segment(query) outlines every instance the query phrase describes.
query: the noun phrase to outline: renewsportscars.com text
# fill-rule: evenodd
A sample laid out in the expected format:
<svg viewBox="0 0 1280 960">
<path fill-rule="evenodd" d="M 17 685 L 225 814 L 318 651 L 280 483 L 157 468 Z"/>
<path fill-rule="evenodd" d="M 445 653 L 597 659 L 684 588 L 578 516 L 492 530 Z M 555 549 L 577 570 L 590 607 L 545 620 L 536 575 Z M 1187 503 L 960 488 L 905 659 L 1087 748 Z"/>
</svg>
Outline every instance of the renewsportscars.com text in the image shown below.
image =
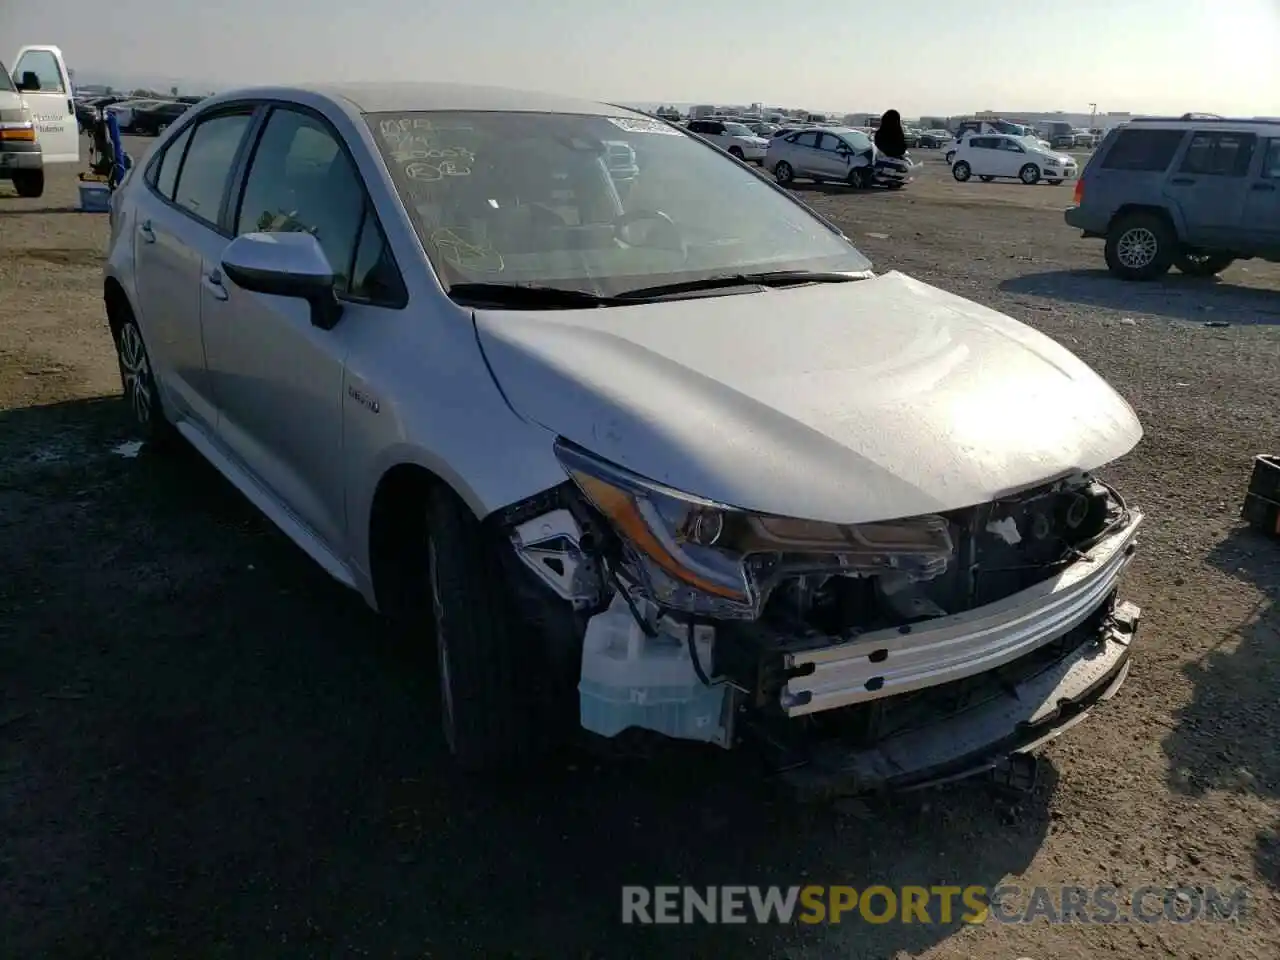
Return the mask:
<svg viewBox="0 0 1280 960">
<path fill-rule="evenodd" d="M 1249 895 L 1245 888 L 1139 886 L 1128 897 L 1114 885 L 1006 886 L 871 886 L 861 889 L 845 885 L 684 887 L 680 886 L 627 886 L 622 888 L 622 921 L 626 924 L 834 924 L 843 922 L 940 924 L 1025 923 L 1039 922 L 1100 924 L 1221 922 L 1240 920 Z"/>
</svg>

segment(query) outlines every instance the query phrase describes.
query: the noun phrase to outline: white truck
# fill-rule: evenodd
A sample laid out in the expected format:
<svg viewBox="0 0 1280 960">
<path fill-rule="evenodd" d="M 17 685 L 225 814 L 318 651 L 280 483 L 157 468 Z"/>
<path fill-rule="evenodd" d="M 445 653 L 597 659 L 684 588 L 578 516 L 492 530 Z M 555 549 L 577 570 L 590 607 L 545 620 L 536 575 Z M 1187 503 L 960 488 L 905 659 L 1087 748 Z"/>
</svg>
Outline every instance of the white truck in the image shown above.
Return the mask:
<svg viewBox="0 0 1280 960">
<path fill-rule="evenodd" d="M 28 45 L 22 47 L 11 62 L 11 69 L 7 73 L 0 65 L 0 74 L 7 74 L 0 82 L 0 179 L 11 180 L 20 196 L 39 197 L 43 192 L 45 168 L 54 164 L 79 164 L 80 137 L 74 107 L 71 79 L 60 48 L 49 45 Z"/>
</svg>

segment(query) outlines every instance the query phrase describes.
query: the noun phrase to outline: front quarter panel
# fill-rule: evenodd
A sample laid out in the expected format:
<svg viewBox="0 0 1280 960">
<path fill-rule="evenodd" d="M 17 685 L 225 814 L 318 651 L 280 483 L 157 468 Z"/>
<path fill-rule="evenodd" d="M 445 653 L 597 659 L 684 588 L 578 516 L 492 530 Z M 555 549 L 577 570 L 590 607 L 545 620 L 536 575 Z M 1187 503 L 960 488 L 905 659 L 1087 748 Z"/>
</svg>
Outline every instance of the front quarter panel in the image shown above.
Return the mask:
<svg viewBox="0 0 1280 960">
<path fill-rule="evenodd" d="M 366 578 L 369 571 L 369 522 L 377 486 L 389 470 L 404 463 L 420 466 L 447 482 L 479 518 L 565 481 L 565 474 L 554 455 L 552 433 L 515 415 L 500 392 L 481 353 L 470 313 L 443 297 L 420 300 L 401 311 L 385 310 L 381 322 L 348 333 L 351 346 L 342 397 L 348 522 L 353 563 Z"/>
</svg>

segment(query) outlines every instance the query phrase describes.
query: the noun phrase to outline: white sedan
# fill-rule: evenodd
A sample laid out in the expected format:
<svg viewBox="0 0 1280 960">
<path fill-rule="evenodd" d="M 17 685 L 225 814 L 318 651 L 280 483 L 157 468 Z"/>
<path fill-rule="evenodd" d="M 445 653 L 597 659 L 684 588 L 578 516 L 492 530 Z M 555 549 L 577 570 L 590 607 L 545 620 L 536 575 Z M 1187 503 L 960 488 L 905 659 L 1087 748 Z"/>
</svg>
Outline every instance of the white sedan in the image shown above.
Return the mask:
<svg viewBox="0 0 1280 960">
<path fill-rule="evenodd" d="M 687 130 L 704 138 L 739 159 L 759 162 L 763 160 L 770 140 L 765 137 L 759 136 L 742 123 L 715 119 L 699 119 L 690 121 L 687 125 Z"/>
<path fill-rule="evenodd" d="M 1015 178 L 1028 185 L 1033 185 L 1043 179 L 1054 185 L 1077 176 L 1077 166 L 1074 157 L 1041 147 L 1033 139 L 1004 135 L 979 135 L 968 137 L 959 145 L 952 163 L 952 173 L 956 181 L 965 182 L 975 175 L 985 183 L 997 178 Z"/>
</svg>

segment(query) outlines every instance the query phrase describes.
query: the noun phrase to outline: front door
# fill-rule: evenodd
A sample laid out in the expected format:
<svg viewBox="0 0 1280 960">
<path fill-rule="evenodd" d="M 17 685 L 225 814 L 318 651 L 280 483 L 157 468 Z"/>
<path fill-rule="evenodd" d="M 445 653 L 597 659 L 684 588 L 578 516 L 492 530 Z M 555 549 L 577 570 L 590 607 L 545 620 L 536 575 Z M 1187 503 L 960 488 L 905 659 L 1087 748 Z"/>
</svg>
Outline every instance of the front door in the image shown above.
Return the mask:
<svg viewBox="0 0 1280 960">
<path fill-rule="evenodd" d="M 343 557 L 346 529 L 342 451 L 345 363 L 352 331 L 360 327 L 365 306 L 351 302 L 337 326 L 328 331 L 312 325 L 309 305 L 302 299 L 247 292 L 222 275 L 219 257 L 211 256 L 204 263 L 202 314 L 207 364 L 219 412 L 218 439 L 265 488 L 331 550 Z M 232 203 L 233 233 L 307 231 L 315 236 L 326 253 L 342 294 L 346 292 L 367 207 L 362 181 L 327 123 L 309 114 L 277 107 L 270 113 L 248 166 L 241 197 Z"/>
<path fill-rule="evenodd" d="M 1249 238 L 1255 249 L 1273 258 L 1280 255 L 1280 137 L 1265 142 L 1259 151 L 1261 158 L 1256 171 L 1250 181 L 1244 204 L 1242 219 L 1243 234 Z"/>
<path fill-rule="evenodd" d="M 1228 249 L 1241 224 L 1249 185 L 1247 175 L 1258 142 L 1254 133 L 1195 131 L 1165 183 L 1165 195 L 1180 209 L 1186 229 L 1186 241 L 1193 246 L 1210 248 L 1221 247 Z"/>
<path fill-rule="evenodd" d="M 820 139 L 815 163 L 824 179 L 844 180 L 848 177 L 853 157 L 852 149 L 839 137 L 829 132 L 823 132 Z"/>
<path fill-rule="evenodd" d="M 22 48 L 15 59 L 12 73 L 32 114 L 45 164 L 79 162 L 79 129 L 74 107 L 71 81 L 59 48 L 52 46 L 28 46 Z"/>
<path fill-rule="evenodd" d="M 996 139 L 997 150 L 991 152 L 994 156 L 997 169 L 996 175 L 1003 177 L 1017 177 L 1022 167 L 1027 163 L 1027 155 L 1024 148 L 1014 138 L 1003 136 Z"/>
</svg>

